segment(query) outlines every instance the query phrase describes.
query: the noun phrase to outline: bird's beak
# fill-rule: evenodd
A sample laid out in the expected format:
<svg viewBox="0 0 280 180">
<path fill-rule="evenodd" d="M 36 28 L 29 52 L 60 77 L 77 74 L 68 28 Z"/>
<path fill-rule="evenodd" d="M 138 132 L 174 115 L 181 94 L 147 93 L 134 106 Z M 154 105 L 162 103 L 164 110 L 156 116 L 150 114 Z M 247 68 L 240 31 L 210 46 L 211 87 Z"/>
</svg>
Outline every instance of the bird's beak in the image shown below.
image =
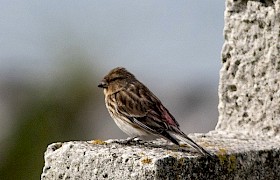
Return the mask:
<svg viewBox="0 0 280 180">
<path fill-rule="evenodd" d="M 108 84 L 106 82 L 102 81 L 98 84 L 99 89 L 100 88 L 107 88 L 108 86 Z"/>
</svg>

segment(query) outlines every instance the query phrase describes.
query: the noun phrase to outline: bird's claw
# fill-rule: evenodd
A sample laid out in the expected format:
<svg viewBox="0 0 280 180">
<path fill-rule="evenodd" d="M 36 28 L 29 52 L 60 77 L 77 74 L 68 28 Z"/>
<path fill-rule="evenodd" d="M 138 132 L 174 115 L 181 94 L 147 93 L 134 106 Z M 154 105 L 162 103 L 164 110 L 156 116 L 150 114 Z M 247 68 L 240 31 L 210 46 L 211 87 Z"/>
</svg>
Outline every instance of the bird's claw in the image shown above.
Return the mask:
<svg viewBox="0 0 280 180">
<path fill-rule="evenodd" d="M 117 140 L 112 142 L 125 145 L 131 145 L 132 143 L 137 144 L 139 144 L 142 140 L 137 137 L 131 137 L 133 138 L 129 138 L 124 140 Z"/>
</svg>

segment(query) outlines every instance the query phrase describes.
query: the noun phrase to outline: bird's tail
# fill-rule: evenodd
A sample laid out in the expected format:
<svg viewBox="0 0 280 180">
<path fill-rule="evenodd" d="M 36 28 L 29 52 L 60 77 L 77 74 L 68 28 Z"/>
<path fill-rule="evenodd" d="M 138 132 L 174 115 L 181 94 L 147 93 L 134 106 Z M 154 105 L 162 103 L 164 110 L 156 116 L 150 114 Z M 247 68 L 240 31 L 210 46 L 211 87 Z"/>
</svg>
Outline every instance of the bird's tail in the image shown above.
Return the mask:
<svg viewBox="0 0 280 180">
<path fill-rule="evenodd" d="M 201 154 L 211 156 L 211 154 L 199 145 L 196 143 L 194 141 L 181 131 L 179 129 L 178 133 L 173 132 L 169 132 L 171 136 L 177 139 L 178 139 L 183 142 L 187 144 L 193 148 L 201 153 Z"/>
</svg>

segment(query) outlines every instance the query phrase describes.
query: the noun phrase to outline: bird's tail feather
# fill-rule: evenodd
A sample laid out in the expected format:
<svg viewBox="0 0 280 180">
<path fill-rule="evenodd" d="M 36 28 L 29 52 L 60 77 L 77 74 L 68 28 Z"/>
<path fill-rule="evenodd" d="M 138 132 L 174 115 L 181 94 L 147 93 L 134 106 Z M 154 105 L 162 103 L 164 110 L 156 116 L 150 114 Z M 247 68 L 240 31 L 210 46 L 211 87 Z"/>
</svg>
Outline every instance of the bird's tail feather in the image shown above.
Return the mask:
<svg viewBox="0 0 280 180">
<path fill-rule="evenodd" d="M 211 155 L 211 154 L 199 145 L 196 143 L 190 138 L 185 134 L 184 133 L 180 131 L 180 133 L 169 132 L 171 136 L 175 138 L 176 139 L 178 139 L 183 142 L 188 144 L 189 145 L 193 148 L 195 149 L 204 155 L 212 156 Z"/>
</svg>

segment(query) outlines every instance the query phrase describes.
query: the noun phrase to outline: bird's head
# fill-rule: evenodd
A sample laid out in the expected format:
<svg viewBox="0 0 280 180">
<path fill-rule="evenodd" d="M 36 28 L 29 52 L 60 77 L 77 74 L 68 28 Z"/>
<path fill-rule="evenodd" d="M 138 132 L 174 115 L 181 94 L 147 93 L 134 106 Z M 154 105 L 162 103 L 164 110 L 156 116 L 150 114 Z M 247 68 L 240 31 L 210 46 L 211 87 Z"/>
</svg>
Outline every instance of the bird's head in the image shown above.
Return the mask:
<svg viewBox="0 0 280 180">
<path fill-rule="evenodd" d="M 129 72 L 124 68 L 120 67 L 119 67 L 112 69 L 103 79 L 99 84 L 98 87 L 103 88 L 105 94 L 112 94 L 122 89 L 127 87 L 129 83 L 130 83 L 136 80 L 134 76 L 134 75 Z"/>
</svg>

